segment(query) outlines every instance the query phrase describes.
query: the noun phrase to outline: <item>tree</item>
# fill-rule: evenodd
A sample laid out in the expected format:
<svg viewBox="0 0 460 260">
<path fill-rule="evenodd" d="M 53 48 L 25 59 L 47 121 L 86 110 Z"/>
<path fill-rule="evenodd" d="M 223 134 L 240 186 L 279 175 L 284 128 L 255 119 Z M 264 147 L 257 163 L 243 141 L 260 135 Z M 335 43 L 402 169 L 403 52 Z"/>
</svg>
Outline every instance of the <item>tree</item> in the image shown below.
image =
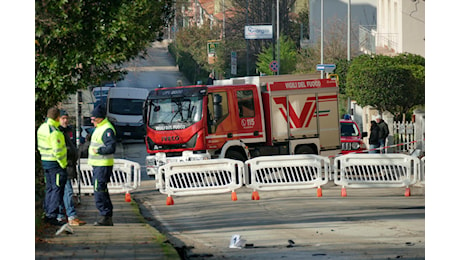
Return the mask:
<svg viewBox="0 0 460 260">
<path fill-rule="evenodd" d="M 142 51 L 146 49 L 147 45 L 161 35 L 162 26 L 170 19 L 172 12 L 172 0 L 149 1 L 145 0 L 115 0 L 111 1 L 91 0 L 84 1 L 72 0 L 63 1 L 35 0 L 35 44 L 36 48 L 35 65 L 35 86 L 36 120 L 41 121 L 48 108 L 55 105 L 80 89 L 107 79 L 116 80 L 121 76 L 120 65 L 124 62 L 134 58 Z"/>
<path fill-rule="evenodd" d="M 48 108 L 54 106 L 78 90 L 108 79 L 116 80 L 121 76 L 120 65 L 124 62 L 134 58 L 151 42 L 161 35 L 162 26 L 170 19 L 172 0 L 113 0 L 109 1 L 95 0 L 64 0 L 60 1 L 46 0 L 35 0 L 35 116 L 36 126 L 42 122 Z M 36 197 L 39 206 L 43 195 L 43 173 L 39 154 L 37 148 L 35 153 Z M 40 206 L 36 210 L 36 219 L 41 217 Z"/>
<path fill-rule="evenodd" d="M 222 49 L 235 51 L 239 54 L 247 54 L 248 60 L 245 55 L 238 57 L 238 69 L 244 76 L 248 70 L 250 75 L 256 75 L 256 66 L 254 62 L 263 48 L 270 48 L 275 42 L 275 40 L 245 40 L 244 35 L 244 29 L 246 25 L 269 25 L 273 24 L 275 29 L 276 27 L 276 1 L 271 1 L 264 0 L 260 1 L 232 0 L 232 9 L 235 10 L 234 15 L 231 19 L 227 19 L 225 26 L 226 30 L 225 34 L 226 36 L 222 45 Z M 280 0 L 279 7 L 280 34 L 291 35 L 294 25 L 289 15 L 295 4 L 295 0 Z M 227 64 L 230 64 L 230 53 L 226 54 Z M 276 38 L 276 28 L 273 36 Z M 225 71 L 225 63 L 223 68 Z M 246 42 L 248 46 L 246 47 Z"/>
<path fill-rule="evenodd" d="M 368 55 L 362 55 L 353 59 L 347 73 L 346 94 L 356 100 L 359 105 L 364 106 L 369 105 L 374 107 L 381 111 L 388 111 L 394 114 L 407 113 L 409 109 L 417 105 L 423 105 L 425 101 L 424 88 L 424 59 L 417 55 L 404 54 L 394 57 L 379 55 L 372 56 Z"/>
<path fill-rule="evenodd" d="M 340 82 L 346 83 L 346 78 L 345 78 L 347 67 L 341 67 L 342 65 L 346 66 L 349 62 L 347 60 L 347 24 L 338 19 L 333 19 L 328 22 L 327 30 L 324 33 L 325 36 L 323 49 L 324 63 L 329 63 L 336 64 L 336 68 L 335 73 L 339 74 L 339 81 L 341 89 L 341 94 L 344 85 Z M 309 73 L 316 72 L 316 65 L 321 63 L 321 42 L 319 38 L 317 42 L 313 42 L 304 49 L 300 50 L 300 54 L 298 58 L 297 73 Z M 356 35 L 352 34 L 351 43 L 351 59 L 359 54 L 358 46 L 356 43 L 358 40 Z"/>
<path fill-rule="evenodd" d="M 339 90 L 340 94 L 345 95 L 346 95 L 346 81 L 347 83 L 346 77 L 351 61 L 349 61 L 346 59 L 343 58 L 341 59 L 336 60 L 335 65 L 336 63 L 336 68 L 334 71 L 334 73 L 338 75 L 339 83 Z"/>
<path fill-rule="evenodd" d="M 209 40 L 214 40 L 219 39 L 220 31 L 215 26 L 211 28 L 212 27 L 207 23 L 200 27 L 194 26 L 187 28 L 183 28 L 176 34 L 176 38 L 174 48 L 177 63 L 181 72 L 183 72 L 190 82 L 196 82 L 199 80 L 205 82 L 209 74 L 212 69 L 212 65 L 208 64 L 207 44 Z M 217 59 L 218 61 L 222 58 L 218 52 Z"/>
<path fill-rule="evenodd" d="M 283 35 L 280 38 L 280 74 L 289 74 L 296 69 L 296 65 L 297 49 L 294 41 Z M 258 56 L 257 60 L 258 60 L 256 64 L 259 71 L 268 75 L 273 74 L 268 65 L 273 61 L 273 53 L 271 45 L 270 47 L 262 48 L 262 52 Z"/>
</svg>

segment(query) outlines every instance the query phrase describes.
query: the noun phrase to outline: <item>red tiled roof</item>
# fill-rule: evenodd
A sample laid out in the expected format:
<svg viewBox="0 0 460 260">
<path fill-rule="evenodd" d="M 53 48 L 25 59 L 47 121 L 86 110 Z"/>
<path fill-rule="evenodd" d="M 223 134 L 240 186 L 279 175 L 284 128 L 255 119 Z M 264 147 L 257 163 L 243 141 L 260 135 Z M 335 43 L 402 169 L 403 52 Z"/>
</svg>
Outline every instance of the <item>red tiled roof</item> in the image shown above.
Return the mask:
<svg viewBox="0 0 460 260">
<path fill-rule="evenodd" d="M 205 11 L 206 13 L 210 15 L 214 15 L 214 4 L 215 0 L 198 0 L 198 1 L 201 6 Z"/>
</svg>

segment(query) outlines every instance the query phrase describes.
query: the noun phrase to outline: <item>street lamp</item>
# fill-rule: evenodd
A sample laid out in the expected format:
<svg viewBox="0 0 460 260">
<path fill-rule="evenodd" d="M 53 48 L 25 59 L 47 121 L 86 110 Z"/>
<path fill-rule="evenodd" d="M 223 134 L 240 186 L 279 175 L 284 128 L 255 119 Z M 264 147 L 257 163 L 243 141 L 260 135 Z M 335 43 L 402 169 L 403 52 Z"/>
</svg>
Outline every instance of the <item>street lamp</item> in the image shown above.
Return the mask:
<svg viewBox="0 0 460 260">
<path fill-rule="evenodd" d="M 279 0 L 277 0 L 277 64 L 278 66 L 277 71 L 277 75 L 281 74 L 280 73 L 280 47 L 279 30 Z"/>
<path fill-rule="evenodd" d="M 324 4 L 323 0 L 321 0 L 321 35 L 320 33 L 321 41 L 321 46 L 320 48 L 321 56 L 320 60 L 321 59 L 320 63 L 323 64 L 324 64 L 324 32 L 323 34 L 324 28 Z M 324 77 L 324 72 L 322 69 L 321 74 L 321 79 L 325 78 Z"/>
</svg>

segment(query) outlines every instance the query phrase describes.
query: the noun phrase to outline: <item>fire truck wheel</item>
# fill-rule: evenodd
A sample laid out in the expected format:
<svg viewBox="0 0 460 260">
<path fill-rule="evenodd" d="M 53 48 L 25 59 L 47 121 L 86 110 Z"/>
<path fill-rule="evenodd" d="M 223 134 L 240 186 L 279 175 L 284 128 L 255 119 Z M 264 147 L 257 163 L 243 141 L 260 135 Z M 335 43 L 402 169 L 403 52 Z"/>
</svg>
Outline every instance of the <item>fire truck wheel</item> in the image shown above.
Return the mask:
<svg viewBox="0 0 460 260">
<path fill-rule="evenodd" d="M 296 148 L 295 153 L 296 154 L 315 154 L 315 152 L 311 146 L 307 145 L 303 145 L 301 146 Z"/>
<path fill-rule="evenodd" d="M 237 160 L 244 162 L 246 159 L 244 155 L 237 151 L 233 150 L 228 150 L 230 151 L 227 151 L 225 158 Z"/>
</svg>

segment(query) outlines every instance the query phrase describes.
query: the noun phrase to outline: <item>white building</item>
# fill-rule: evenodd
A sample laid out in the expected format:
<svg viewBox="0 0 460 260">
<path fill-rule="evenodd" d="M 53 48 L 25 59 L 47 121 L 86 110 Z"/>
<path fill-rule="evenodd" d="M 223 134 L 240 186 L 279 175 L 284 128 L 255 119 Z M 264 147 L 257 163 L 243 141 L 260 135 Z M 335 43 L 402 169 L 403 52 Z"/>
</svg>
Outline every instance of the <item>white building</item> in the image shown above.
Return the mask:
<svg viewBox="0 0 460 260">
<path fill-rule="evenodd" d="M 377 22 L 376 26 L 364 27 L 360 26 L 360 50 L 367 53 L 374 53 L 388 55 L 396 55 L 402 53 L 410 53 L 425 56 L 425 0 L 378 0 L 377 11 Z"/>
<path fill-rule="evenodd" d="M 378 49 L 382 48 L 397 53 L 404 53 L 406 52 L 423 56 L 425 56 L 425 0 L 378 0 L 378 10 L 377 29 L 376 46 Z"/>
<path fill-rule="evenodd" d="M 359 26 L 361 25 L 365 26 L 377 24 L 377 0 L 350 0 L 351 4 L 351 39 L 352 49 L 358 49 L 358 44 Z M 334 26 L 337 26 L 337 23 L 344 25 L 340 28 L 347 28 L 348 20 L 348 0 L 323 0 L 324 20 L 324 40 L 327 41 L 328 33 L 334 30 Z M 310 0 L 309 12 L 310 18 L 310 37 L 309 41 L 313 44 L 319 41 L 321 37 L 321 0 Z M 342 31 L 345 38 L 347 34 L 347 31 Z"/>
</svg>

